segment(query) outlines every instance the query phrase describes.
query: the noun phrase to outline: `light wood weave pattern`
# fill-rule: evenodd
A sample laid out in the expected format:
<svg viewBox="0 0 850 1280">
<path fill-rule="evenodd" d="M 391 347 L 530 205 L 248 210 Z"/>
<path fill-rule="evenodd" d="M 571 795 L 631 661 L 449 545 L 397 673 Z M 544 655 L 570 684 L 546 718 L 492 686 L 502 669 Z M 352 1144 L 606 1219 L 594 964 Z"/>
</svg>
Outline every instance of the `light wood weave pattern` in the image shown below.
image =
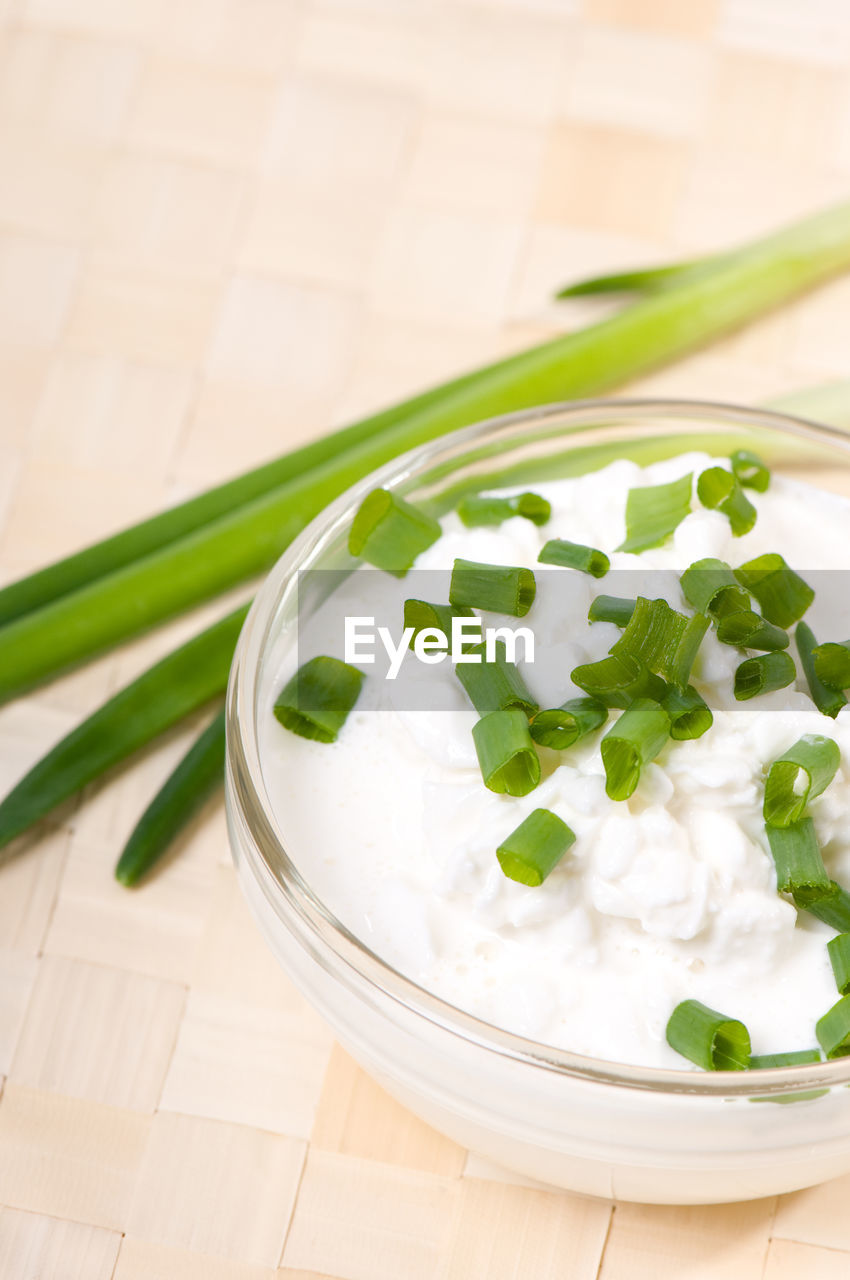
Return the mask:
<svg viewBox="0 0 850 1280">
<path fill-rule="evenodd" d="M 0 0 L 0 581 L 367 409 L 588 317 L 590 306 L 550 304 L 552 288 L 575 273 L 703 251 L 844 196 L 850 176 L 850 11 L 842 0 L 221 0 Z M 0 874 L 0 1275 L 5 1280 L 531 1280 L 844 1280 L 850 1268 L 849 1179 L 774 1202 L 700 1210 L 611 1206 L 531 1186 L 483 1163 L 403 1112 L 346 1057 L 276 968 L 245 913 L 230 867 L 221 811 L 208 812 L 161 875 L 138 893 L 117 887 L 110 875 L 122 838 L 189 738 L 182 732 L 65 812 Z M 643 382 L 643 390 L 750 401 L 848 371 L 849 280 L 843 280 L 734 339 Z M 204 611 L 0 711 L 0 784 L 4 789 L 85 711 L 198 625 Z"/>
</svg>

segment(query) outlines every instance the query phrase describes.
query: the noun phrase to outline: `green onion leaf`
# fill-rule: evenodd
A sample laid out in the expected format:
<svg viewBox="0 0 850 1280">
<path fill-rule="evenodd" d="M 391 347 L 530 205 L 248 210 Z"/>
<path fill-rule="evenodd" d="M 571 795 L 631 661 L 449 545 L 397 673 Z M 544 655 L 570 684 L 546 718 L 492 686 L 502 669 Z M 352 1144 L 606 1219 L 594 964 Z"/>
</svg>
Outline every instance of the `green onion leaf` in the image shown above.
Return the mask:
<svg viewBox="0 0 850 1280">
<path fill-rule="evenodd" d="M 587 735 L 602 726 L 607 719 L 608 709 L 605 704 L 592 697 L 580 697 L 566 701 L 560 708 L 539 711 L 533 718 L 530 725 L 530 733 L 533 740 L 540 745 L 556 750 L 565 750 Z"/>
<path fill-rule="evenodd" d="M 435 604 L 414 598 L 409 598 L 404 601 L 404 628 L 412 627 L 411 646 L 416 637 L 421 631 L 435 629 L 443 632 L 451 641 L 453 620 L 459 617 L 476 619 L 478 638 L 474 640 L 470 634 L 464 641 L 462 646 L 465 652 L 469 646 L 481 642 L 481 629 L 480 620 L 471 608 L 456 608 L 450 605 Z"/>
<path fill-rule="evenodd" d="M 689 513 L 694 476 L 690 473 L 667 484 L 634 488 L 629 491 L 626 506 L 626 539 L 616 550 L 635 553 L 660 545 L 670 536 Z"/>
<path fill-rule="evenodd" d="M 771 652 L 747 659 L 737 667 L 734 679 L 734 696 L 738 701 L 748 700 L 756 696 L 786 687 L 796 679 L 796 670 L 794 662 L 787 652 Z"/>
<path fill-rule="evenodd" d="M 791 894 L 799 906 L 807 907 L 808 903 L 831 893 L 831 883 L 823 863 L 812 820 L 807 817 L 785 827 L 777 827 L 767 824 L 765 829 L 776 870 L 778 891 Z"/>
<path fill-rule="evenodd" d="M 613 800 L 626 800 L 632 795 L 638 784 L 642 767 L 656 758 L 670 737 L 671 723 L 668 714 L 660 704 L 648 698 L 640 698 L 631 703 L 601 741 L 602 759 L 606 774 L 606 793 Z"/>
<path fill-rule="evenodd" d="M 548 500 L 532 492 L 528 492 L 508 497 L 482 495 L 478 494 L 463 498 L 458 504 L 457 513 L 465 527 L 496 526 L 515 516 L 526 518 L 536 525 L 541 526 L 548 522 L 551 516 L 551 505 Z"/>
<path fill-rule="evenodd" d="M 749 1066 L 751 1070 L 755 1070 L 787 1067 L 817 1063 L 823 1060 L 819 1048 L 812 1048 L 793 1051 L 751 1056 Z M 779 1101 L 791 1100 L 780 1095 L 771 1100 Z M 800 1098 L 804 1095 L 794 1095 Z"/>
<path fill-rule="evenodd" d="M 543 882 L 576 839 L 575 834 L 556 814 L 546 809 L 536 809 L 497 847 L 497 857 L 502 870 L 506 877 L 525 885 L 536 886 Z"/>
<path fill-rule="evenodd" d="M 600 595 L 593 600 L 588 612 L 588 621 L 593 622 L 610 622 L 620 627 L 625 627 L 631 617 L 635 607 L 636 600 L 605 595 Z"/>
<path fill-rule="evenodd" d="M 768 489 L 770 482 L 770 470 L 758 455 L 750 451 L 742 449 L 731 453 L 730 460 L 733 473 L 741 486 L 751 488 L 759 492 L 764 492 Z"/>
<path fill-rule="evenodd" d="M 727 613 L 717 619 L 717 637 L 723 643 L 737 647 L 768 651 L 776 651 L 787 648 L 790 642 L 786 632 L 765 621 L 760 615 L 749 609 L 743 609 Z"/>
<path fill-rule="evenodd" d="M 282 725 L 300 736 L 325 743 L 333 743 L 358 698 L 364 677 L 361 671 L 333 657 L 324 655 L 314 658 L 303 664 L 283 688 L 274 705 L 274 715 Z"/>
<path fill-rule="evenodd" d="M 638 659 L 628 655 L 613 655 L 592 663 L 578 666 L 571 673 L 572 682 L 586 693 L 610 707 L 627 708 L 635 699 L 647 697 L 660 702 L 665 696 L 667 688 L 664 680 L 648 670 L 645 664 Z"/>
<path fill-rule="evenodd" d="M 818 891 L 812 895 L 801 895 L 800 900 L 795 896 L 795 905 L 805 910 L 840 933 L 850 932 L 850 894 L 834 881 L 830 881 L 829 888 L 822 893 Z"/>
<path fill-rule="evenodd" d="M 838 991 L 843 996 L 850 994 L 850 933 L 841 933 L 828 941 L 827 948 Z"/>
<path fill-rule="evenodd" d="M 704 615 L 695 613 L 688 621 L 680 639 L 666 666 L 666 673 L 670 681 L 682 692 L 687 686 L 698 651 L 709 625 L 709 619 Z"/>
<path fill-rule="evenodd" d="M 482 643 L 470 647 L 465 651 L 468 658 L 477 657 L 481 660 L 455 663 L 455 673 L 479 715 L 483 717 L 493 712 L 511 707 L 518 707 L 530 717 L 539 709 L 539 705 L 528 689 L 519 670 L 514 663 L 507 660 L 505 643 L 497 640 L 495 646 L 495 657 L 493 661 L 485 661 L 486 644 Z"/>
<path fill-rule="evenodd" d="M 440 537 L 441 529 L 438 521 L 389 490 L 379 488 L 374 490 L 364 499 L 354 517 L 349 535 L 348 548 L 351 555 L 362 558 L 369 563 L 398 577 L 404 577 L 418 556 Z"/>
<path fill-rule="evenodd" d="M 802 816 L 808 803 L 822 793 L 833 779 L 840 764 L 840 749 L 832 739 L 819 735 L 804 735 L 770 766 L 765 784 L 763 812 L 766 822 L 775 827 L 786 827 L 798 821 Z"/>
<path fill-rule="evenodd" d="M 671 723 L 670 736 L 675 740 L 690 740 L 699 738 L 710 728 L 713 722 L 712 712 L 700 695 L 692 686 L 688 686 L 683 692 L 674 687 L 670 687 L 661 704 L 668 715 Z"/>
<path fill-rule="evenodd" d="M 744 1070 L 749 1067 L 751 1052 L 750 1037 L 746 1026 L 738 1020 L 731 1019 L 691 998 L 678 1004 L 671 1014 L 666 1030 L 667 1041 L 675 1051 L 706 1070 Z"/>
<path fill-rule="evenodd" d="M 819 680 L 825 685 L 834 690 L 844 690 L 850 687 L 850 642 L 826 642 L 815 647 L 813 651 L 814 670 Z"/>
<path fill-rule="evenodd" d="M 832 1059 L 850 1055 L 850 996 L 843 996 L 816 1024 L 816 1036 L 827 1058 Z"/>
<path fill-rule="evenodd" d="M 712 467 L 700 474 L 697 481 L 697 496 L 704 507 L 721 511 L 729 520 L 733 536 L 742 536 L 752 529 L 756 521 L 757 513 L 734 474 L 722 467 Z"/>
<path fill-rule="evenodd" d="M 611 648 L 610 653 L 614 656 L 637 658 L 652 671 L 667 673 L 669 663 L 672 659 L 683 636 L 688 619 L 676 611 L 662 598 L 651 600 L 644 597 L 638 597 L 631 617 L 621 636 Z"/>
<path fill-rule="evenodd" d="M 803 669 L 813 701 L 820 712 L 835 719 L 843 706 L 847 705 L 847 700 L 843 693 L 822 682 L 817 673 L 814 652 L 818 645 L 813 633 L 807 624 L 801 621 L 796 627 L 795 638 Z"/>
<path fill-rule="evenodd" d="M 472 732 L 483 780 L 488 789 L 497 793 L 518 796 L 526 795 L 539 784 L 541 773 L 540 762 L 530 735 L 527 718 L 521 709 L 514 707 L 490 713 L 475 723 Z"/>
<path fill-rule="evenodd" d="M 782 556 L 776 553 L 768 553 L 755 558 L 734 569 L 736 579 L 758 599 L 762 615 L 766 620 L 786 629 L 801 618 L 814 600 L 814 591 L 796 572 L 789 567 Z"/>
<path fill-rule="evenodd" d="M 737 611 L 750 609 L 750 596 L 738 583 L 730 565 L 716 558 L 705 558 L 693 563 L 680 577 L 680 585 L 686 599 L 699 613 L 707 614 L 714 619 Z"/>
<path fill-rule="evenodd" d="M 545 544 L 538 556 L 539 562 L 575 569 L 587 573 L 596 578 L 604 577 L 611 567 L 609 557 L 602 551 L 580 544 L 573 543 L 563 539 L 552 539 Z"/>
<path fill-rule="evenodd" d="M 536 584 L 533 572 L 525 568 L 502 566 L 456 559 L 453 568 L 449 593 L 450 603 L 457 607 L 471 607 L 483 610 L 519 616 L 527 614 L 534 601 L 536 593 Z"/>
</svg>

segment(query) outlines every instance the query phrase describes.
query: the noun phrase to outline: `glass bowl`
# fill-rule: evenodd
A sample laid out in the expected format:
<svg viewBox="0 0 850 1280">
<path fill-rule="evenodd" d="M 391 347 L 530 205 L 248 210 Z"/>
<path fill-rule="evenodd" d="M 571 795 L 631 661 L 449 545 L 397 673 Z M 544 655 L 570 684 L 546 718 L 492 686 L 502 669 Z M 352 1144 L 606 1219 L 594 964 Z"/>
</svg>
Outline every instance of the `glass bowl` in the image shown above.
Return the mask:
<svg viewBox="0 0 850 1280">
<path fill-rule="evenodd" d="M 589 472 L 620 456 L 647 463 L 694 449 L 725 456 L 734 448 L 753 448 L 778 472 L 792 473 L 833 491 L 850 493 L 850 440 L 841 432 L 779 414 L 711 403 L 622 400 L 576 402 L 503 417 L 466 428 L 405 454 L 347 491 L 317 517 L 283 555 L 256 596 L 236 652 L 228 693 L 227 800 L 229 833 L 240 882 L 261 930 L 287 973 L 353 1056 L 397 1099 L 450 1138 L 526 1176 L 580 1193 L 654 1203 L 706 1203 L 758 1198 L 807 1186 L 850 1170 L 850 1059 L 753 1073 L 650 1069 L 585 1057 L 511 1034 L 458 1009 L 404 977 L 343 926 L 317 897 L 300 868 L 298 849 L 285 849 L 264 784 L 258 741 L 258 718 L 268 714 L 281 647 L 294 642 L 298 612 L 298 570 L 354 567 L 345 547 L 351 519 L 363 497 L 380 484 L 436 510 L 452 508 L 460 492 Z"/>
</svg>

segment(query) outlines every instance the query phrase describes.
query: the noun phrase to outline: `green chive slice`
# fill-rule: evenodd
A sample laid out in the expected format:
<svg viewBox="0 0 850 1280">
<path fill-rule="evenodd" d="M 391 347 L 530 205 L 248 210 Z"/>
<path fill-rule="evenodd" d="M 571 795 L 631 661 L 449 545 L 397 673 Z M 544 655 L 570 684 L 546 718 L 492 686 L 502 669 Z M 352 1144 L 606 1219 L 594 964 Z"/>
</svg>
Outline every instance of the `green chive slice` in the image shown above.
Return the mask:
<svg viewBox="0 0 850 1280">
<path fill-rule="evenodd" d="M 475 494 L 462 499 L 457 508 L 458 515 L 465 527 L 497 526 L 516 516 L 526 518 L 536 525 L 540 526 L 548 522 L 551 516 L 551 505 L 548 500 L 532 492 L 528 492 L 508 497 Z"/>
<path fill-rule="evenodd" d="M 850 996 L 844 996 L 830 1008 L 816 1024 L 816 1036 L 827 1058 L 832 1059 L 850 1054 Z"/>
<path fill-rule="evenodd" d="M 736 670 L 734 680 L 734 697 L 740 701 L 748 700 L 756 696 L 783 688 L 793 683 L 796 677 L 796 668 L 793 660 L 788 653 L 780 651 L 766 653 L 746 660 L 740 664 Z"/>
<path fill-rule="evenodd" d="M 693 484 L 693 473 L 688 474 L 666 484 L 629 489 L 626 506 L 626 539 L 616 550 L 635 553 L 660 545 L 672 534 L 685 517 L 689 514 Z"/>
<path fill-rule="evenodd" d="M 733 473 L 740 485 L 746 488 L 751 488 L 759 492 L 764 492 L 768 489 L 770 482 L 770 470 L 758 455 L 748 450 L 741 449 L 731 453 L 730 460 Z"/>
<path fill-rule="evenodd" d="M 818 1048 L 800 1050 L 751 1056 L 749 1066 L 752 1070 L 790 1067 L 800 1065 L 814 1064 L 822 1061 L 822 1055 Z M 772 1100 L 779 1101 L 789 1100 L 781 1095 Z"/>
<path fill-rule="evenodd" d="M 546 542 L 538 557 L 539 562 L 575 569 L 589 574 L 597 579 L 606 575 L 610 568 L 610 558 L 600 550 L 561 539 L 554 539 Z"/>
<path fill-rule="evenodd" d="M 687 601 L 700 613 L 709 615 L 715 619 L 726 614 L 749 609 L 750 596 L 739 584 L 731 567 L 721 560 L 714 558 L 705 558 L 693 563 L 680 577 L 680 585 Z"/>
<path fill-rule="evenodd" d="M 736 647 L 766 651 L 776 651 L 787 648 L 790 644 L 788 633 L 770 623 L 749 608 L 728 613 L 717 619 L 717 637 L 722 642 Z"/>
<path fill-rule="evenodd" d="M 667 674 L 668 666 L 682 638 L 688 621 L 686 617 L 672 608 L 664 598 L 651 600 L 638 596 L 633 613 L 621 636 L 611 648 L 610 653 L 615 656 L 629 656 L 639 659 L 652 671 Z"/>
<path fill-rule="evenodd" d="M 428 548 L 440 537 L 441 529 L 438 521 L 391 491 L 379 488 L 374 490 L 364 499 L 355 515 L 349 534 L 348 547 L 350 554 L 361 558 L 369 563 L 398 577 L 403 577 L 412 566 L 419 554 Z"/>
<path fill-rule="evenodd" d="M 751 592 L 759 602 L 761 613 L 767 621 L 786 629 L 801 618 L 814 600 L 814 591 L 796 572 L 789 567 L 782 556 L 776 553 L 767 553 L 747 562 L 734 570 L 735 576 L 745 589 Z"/>
<path fill-rule="evenodd" d="M 325 743 L 334 741 L 358 698 L 364 677 L 361 671 L 331 656 L 321 655 L 303 664 L 283 688 L 274 705 L 274 715 L 282 725 L 300 736 Z"/>
<path fill-rule="evenodd" d="M 537 744 L 556 750 L 565 750 L 604 724 L 608 715 L 608 709 L 603 702 L 591 697 L 580 697 L 566 701 L 560 708 L 538 711 L 531 721 L 530 726 L 531 737 Z"/>
<path fill-rule="evenodd" d="M 626 709 L 601 741 L 601 753 L 606 775 L 606 793 L 612 800 L 626 800 L 633 794 L 639 782 L 642 767 L 657 757 L 669 739 L 671 726 L 670 717 L 660 704 L 648 698 L 638 698 Z"/>
<path fill-rule="evenodd" d="M 596 662 L 577 666 L 571 673 L 571 680 L 588 695 L 597 699 L 610 707 L 625 708 L 637 698 L 647 697 L 660 702 L 666 694 L 667 685 L 663 679 L 650 671 L 641 660 L 630 655 L 612 655 Z"/>
<path fill-rule="evenodd" d="M 831 893 L 831 882 L 825 869 L 811 818 L 807 817 L 784 827 L 777 827 L 767 824 L 765 829 L 776 870 L 778 891 L 791 894 L 798 905 L 805 906 L 811 901 L 815 901 Z"/>
<path fill-rule="evenodd" d="M 588 621 L 593 622 L 610 622 L 620 627 L 625 627 L 631 617 L 635 607 L 636 601 L 632 599 L 603 595 L 599 595 L 592 601 L 588 613 Z"/>
<path fill-rule="evenodd" d="M 413 627 L 411 643 L 422 630 L 440 630 L 451 640 L 453 619 L 461 617 L 477 619 L 477 616 L 471 608 L 456 608 L 447 604 L 437 604 L 414 598 L 409 598 L 404 601 L 404 628 Z M 465 642 L 464 646 L 476 643 L 470 636 Z M 478 630 L 480 635 L 480 620 L 478 620 Z"/>
<path fill-rule="evenodd" d="M 539 709 L 539 705 L 528 689 L 518 667 L 507 659 L 507 651 L 504 642 L 496 640 L 495 657 L 491 662 L 486 660 L 486 647 L 484 643 L 470 646 L 465 652 L 469 659 L 477 657 L 479 661 L 458 662 L 455 666 L 455 673 L 480 717 L 511 707 L 518 707 L 528 716 L 532 715 Z"/>
<path fill-rule="evenodd" d="M 850 933 L 845 932 L 837 935 L 828 941 L 827 948 L 838 991 L 843 996 L 850 994 Z"/>
<path fill-rule="evenodd" d="M 749 500 L 734 473 L 722 467 L 712 467 L 701 473 L 697 481 L 697 496 L 704 507 L 721 511 L 729 520 L 733 536 L 742 536 L 751 530 L 756 522 L 757 514 L 756 509 Z"/>
<path fill-rule="evenodd" d="M 842 691 L 850 688 L 850 642 L 827 642 L 816 646 L 813 650 L 814 670 L 819 680 L 829 688 Z"/>
<path fill-rule="evenodd" d="M 536 582 L 533 572 L 525 568 L 487 564 L 456 558 L 452 573 L 448 600 L 454 607 L 468 607 L 515 616 L 523 616 L 528 613 L 536 594 Z"/>
<path fill-rule="evenodd" d="M 699 693 L 690 684 L 683 692 L 671 686 L 663 699 L 661 704 L 669 716 L 671 725 L 670 736 L 675 740 L 690 740 L 700 738 L 713 725 L 713 714 Z"/>
<path fill-rule="evenodd" d="M 497 847 L 497 857 L 502 870 L 506 877 L 528 886 L 538 886 L 543 882 L 575 841 L 575 834 L 556 814 L 546 809 L 536 809 Z"/>
<path fill-rule="evenodd" d="M 750 1066 L 751 1048 L 749 1032 L 743 1023 L 716 1011 L 693 999 L 679 1003 L 672 1012 L 666 1028 L 666 1039 L 674 1050 L 706 1070 L 745 1070 Z"/>
<path fill-rule="evenodd" d="M 819 711 L 832 718 L 836 717 L 843 706 L 847 705 L 847 700 L 842 692 L 824 683 L 818 676 L 814 652 L 819 647 L 811 628 L 801 620 L 796 627 L 795 638 L 803 669 L 812 698 Z"/>
<path fill-rule="evenodd" d="M 473 726 L 473 737 L 484 784 L 494 793 L 522 796 L 532 791 L 539 783 L 541 774 L 540 762 L 530 735 L 527 718 L 522 710 L 513 707 L 492 712 L 481 719 Z"/>
<path fill-rule="evenodd" d="M 804 895 L 795 899 L 796 905 L 805 910 L 840 933 L 850 932 L 850 894 L 834 881 L 830 881 L 829 888 L 823 892 L 818 891 L 811 895 Z"/>
<path fill-rule="evenodd" d="M 804 735 L 770 766 L 765 784 L 763 812 L 766 821 L 775 827 L 786 827 L 798 821 L 802 816 L 808 803 L 823 792 L 835 776 L 840 763 L 840 749 L 832 739 L 819 735 Z"/>
</svg>

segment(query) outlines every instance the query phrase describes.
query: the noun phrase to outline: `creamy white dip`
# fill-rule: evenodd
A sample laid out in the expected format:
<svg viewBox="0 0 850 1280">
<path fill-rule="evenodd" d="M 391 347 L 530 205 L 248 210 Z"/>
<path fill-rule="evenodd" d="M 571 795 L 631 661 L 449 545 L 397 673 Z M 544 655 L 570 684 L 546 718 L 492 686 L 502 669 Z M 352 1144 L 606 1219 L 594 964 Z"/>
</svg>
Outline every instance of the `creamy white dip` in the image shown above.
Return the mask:
<svg viewBox="0 0 850 1280">
<path fill-rule="evenodd" d="M 714 725 L 700 740 L 669 743 L 626 803 L 608 799 L 599 745 L 604 728 L 562 754 L 541 749 L 544 781 L 527 797 L 498 796 L 483 785 L 470 733 L 476 718 L 448 661 L 423 671 L 423 679 L 441 684 L 456 710 L 398 711 L 388 690 L 378 710 L 355 708 L 334 745 L 310 742 L 280 727 L 269 706 L 259 731 L 265 781 L 285 846 L 318 896 L 372 950 L 418 984 L 494 1025 L 573 1051 L 616 1062 L 676 1068 L 688 1065 L 665 1043 L 665 1025 L 676 1003 L 692 997 L 748 1024 L 755 1054 L 815 1046 L 815 1021 L 838 999 L 825 945 L 835 932 L 779 897 L 761 815 L 764 768 L 805 733 L 824 733 L 838 741 L 843 760 L 836 779 L 810 807 L 829 873 L 850 888 L 850 707 L 832 721 L 815 710 L 801 674 L 796 686 L 737 704 L 732 693 L 734 671 L 744 655 L 709 634 L 704 639 L 692 681 L 714 711 Z M 635 556 L 613 551 L 625 536 L 624 512 L 630 487 L 659 484 L 723 461 L 692 453 L 644 468 L 623 460 L 587 476 L 530 486 L 552 502 L 552 519 L 540 529 L 519 516 L 494 529 L 465 529 L 453 513 L 442 520 L 443 534 L 415 566 L 445 572 L 444 599 L 455 557 L 540 569 L 538 598 L 529 616 L 539 645 L 558 642 L 560 676 L 520 662 L 528 685 L 545 708 L 582 693 L 567 678 L 574 665 L 603 657 L 619 633 L 611 624 L 587 624 L 573 613 L 567 639 L 557 591 L 561 574 L 581 579 L 586 608 L 607 584 L 566 569 L 542 569 L 536 560 L 545 540 L 562 537 L 607 551 L 614 570 L 679 570 L 706 556 L 734 564 L 777 550 L 798 570 L 845 568 L 850 554 L 850 501 L 777 476 L 766 494 L 747 491 L 759 514 L 751 533 L 733 539 L 727 517 L 697 505 L 664 546 Z M 577 841 L 542 886 L 530 889 L 505 878 L 496 860 L 495 847 L 529 812 L 549 807 L 575 831 Z M 822 590 L 806 617 L 820 639 L 844 639 L 840 611 Z M 644 589 L 636 576 L 631 593 L 659 594 L 649 573 Z M 669 602 L 689 611 L 674 586 Z M 282 662 L 278 688 L 292 671 Z"/>
</svg>

